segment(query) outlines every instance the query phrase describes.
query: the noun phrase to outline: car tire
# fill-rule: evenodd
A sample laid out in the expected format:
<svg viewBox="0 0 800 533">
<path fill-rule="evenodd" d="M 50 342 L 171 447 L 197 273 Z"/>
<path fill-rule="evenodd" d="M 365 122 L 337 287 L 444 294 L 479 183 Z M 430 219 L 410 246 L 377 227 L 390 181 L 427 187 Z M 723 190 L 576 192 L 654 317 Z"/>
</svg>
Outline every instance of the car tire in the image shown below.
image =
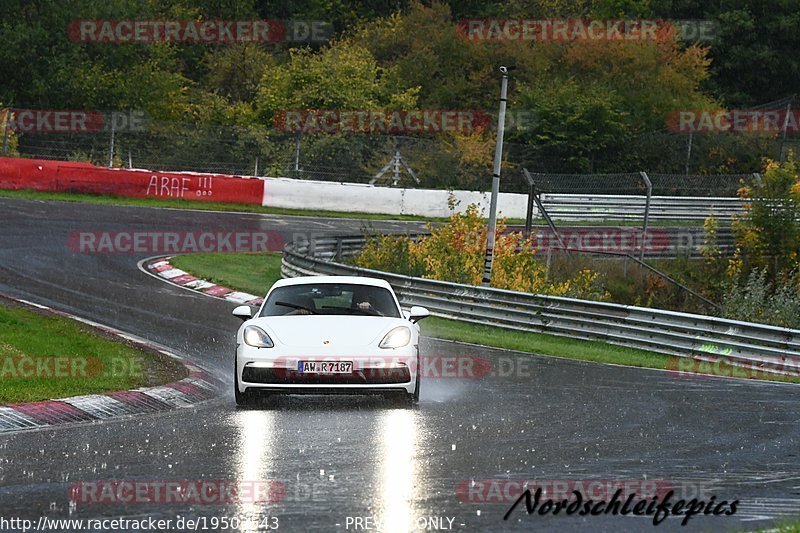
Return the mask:
<svg viewBox="0 0 800 533">
<path fill-rule="evenodd" d="M 236 362 L 236 359 L 234 359 L 234 395 L 237 406 L 249 406 L 252 402 L 252 395 L 247 392 L 240 392 L 239 388 L 238 375 L 238 370 Z"/>
<path fill-rule="evenodd" d="M 410 395 L 413 403 L 418 403 L 420 396 L 421 369 L 420 364 L 419 352 L 418 351 L 417 359 L 416 380 L 414 392 Z"/>
</svg>

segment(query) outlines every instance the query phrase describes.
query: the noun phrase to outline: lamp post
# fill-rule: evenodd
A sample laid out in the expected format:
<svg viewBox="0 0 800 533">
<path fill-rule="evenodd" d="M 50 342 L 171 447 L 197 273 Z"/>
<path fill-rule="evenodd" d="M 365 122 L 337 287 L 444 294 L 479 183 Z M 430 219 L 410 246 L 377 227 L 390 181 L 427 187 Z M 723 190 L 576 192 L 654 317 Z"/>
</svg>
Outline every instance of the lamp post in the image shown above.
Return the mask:
<svg viewBox="0 0 800 533">
<path fill-rule="evenodd" d="M 502 158 L 504 129 L 507 97 L 508 73 L 510 69 L 502 65 L 499 70 L 502 74 L 500 104 L 498 122 L 497 142 L 494 157 L 492 188 L 486 249 L 482 282 L 482 286 L 489 286 L 491 282 L 497 218 L 497 206 L 499 193 L 500 175 Z"/>
</svg>

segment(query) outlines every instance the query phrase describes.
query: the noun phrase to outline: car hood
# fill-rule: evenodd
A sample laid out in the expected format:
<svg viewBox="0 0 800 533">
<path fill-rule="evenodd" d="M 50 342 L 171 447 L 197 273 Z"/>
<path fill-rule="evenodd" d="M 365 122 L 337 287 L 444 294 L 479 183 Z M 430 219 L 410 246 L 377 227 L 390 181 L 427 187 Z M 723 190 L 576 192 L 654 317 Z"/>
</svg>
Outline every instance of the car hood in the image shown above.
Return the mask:
<svg viewBox="0 0 800 533">
<path fill-rule="evenodd" d="M 248 324 L 258 325 L 266 330 L 276 343 L 286 346 L 298 347 L 345 346 L 358 346 L 377 345 L 389 330 L 399 325 L 412 326 L 408 321 L 397 318 L 363 316 L 319 316 L 297 315 L 295 316 L 265 317 L 252 320 Z"/>
</svg>

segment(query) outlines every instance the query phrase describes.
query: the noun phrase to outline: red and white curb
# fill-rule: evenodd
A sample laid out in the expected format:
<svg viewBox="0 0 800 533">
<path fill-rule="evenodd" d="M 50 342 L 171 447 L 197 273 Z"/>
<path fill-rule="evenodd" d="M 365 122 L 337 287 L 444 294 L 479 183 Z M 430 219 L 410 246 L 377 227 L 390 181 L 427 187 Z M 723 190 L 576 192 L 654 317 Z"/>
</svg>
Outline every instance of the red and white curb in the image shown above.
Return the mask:
<svg viewBox="0 0 800 533">
<path fill-rule="evenodd" d="M 203 370 L 156 344 L 105 325 L 39 304 L 1 293 L 2 297 L 84 323 L 95 328 L 178 360 L 189 372 L 189 376 L 179 381 L 159 386 L 57 399 L 10 405 L 0 407 L 0 433 L 53 426 L 70 423 L 96 421 L 119 417 L 159 412 L 179 408 L 190 407 L 218 396 L 214 380 Z"/>
<path fill-rule="evenodd" d="M 142 270 L 152 275 L 160 278 L 172 284 L 201 293 L 205 295 L 239 304 L 247 304 L 253 306 L 260 306 L 263 302 L 263 298 L 247 293 L 233 290 L 196 277 L 180 269 L 176 268 L 169 262 L 172 257 L 144 259 L 139 265 Z"/>
</svg>

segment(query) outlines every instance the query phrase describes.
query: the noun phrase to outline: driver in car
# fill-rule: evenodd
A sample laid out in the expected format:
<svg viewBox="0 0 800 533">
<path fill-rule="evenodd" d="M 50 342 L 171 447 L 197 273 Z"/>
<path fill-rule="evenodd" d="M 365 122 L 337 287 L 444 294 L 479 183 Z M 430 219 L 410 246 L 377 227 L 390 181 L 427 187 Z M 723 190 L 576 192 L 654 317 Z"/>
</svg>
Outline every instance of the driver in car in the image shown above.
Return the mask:
<svg viewBox="0 0 800 533">
<path fill-rule="evenodd" d="M 373 311 L 375 310 L 370 298 L 370 295 L 368 291 L 361 290 L 353 293 L 351 308 L 356 309 L 367 311 Z"/>
</svg>

